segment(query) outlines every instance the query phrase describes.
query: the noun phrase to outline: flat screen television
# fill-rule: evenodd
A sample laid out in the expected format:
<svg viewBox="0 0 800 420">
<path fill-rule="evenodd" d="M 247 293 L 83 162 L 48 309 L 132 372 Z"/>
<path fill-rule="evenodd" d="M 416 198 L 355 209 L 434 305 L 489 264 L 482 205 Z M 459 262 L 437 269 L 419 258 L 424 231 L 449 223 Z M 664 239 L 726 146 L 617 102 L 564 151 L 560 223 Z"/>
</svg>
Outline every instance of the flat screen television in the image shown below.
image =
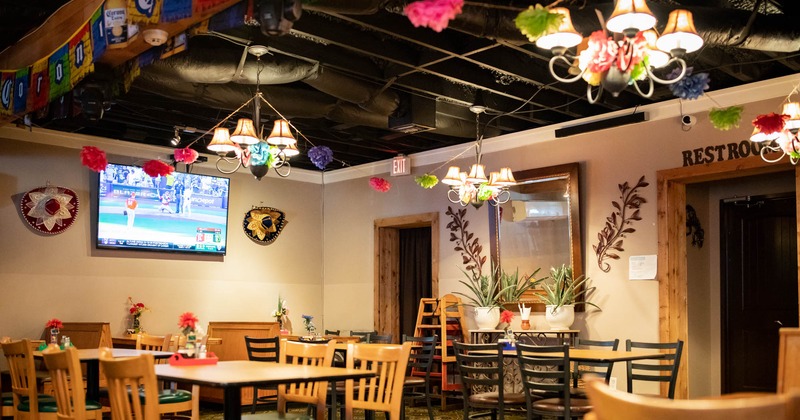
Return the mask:
<svg viewBox="0 0 800 420">
<path fill-rule="evenodd" d="M 230 178 L 176 172 L 167 176 L 150 177 L 140 167 L 136 166 L 109 163 L 106 169 L 99 173 L 96 247 L 106 249 L 125 249 L 225 255 L 228 231 L 227 222 Z"/>
</svg>

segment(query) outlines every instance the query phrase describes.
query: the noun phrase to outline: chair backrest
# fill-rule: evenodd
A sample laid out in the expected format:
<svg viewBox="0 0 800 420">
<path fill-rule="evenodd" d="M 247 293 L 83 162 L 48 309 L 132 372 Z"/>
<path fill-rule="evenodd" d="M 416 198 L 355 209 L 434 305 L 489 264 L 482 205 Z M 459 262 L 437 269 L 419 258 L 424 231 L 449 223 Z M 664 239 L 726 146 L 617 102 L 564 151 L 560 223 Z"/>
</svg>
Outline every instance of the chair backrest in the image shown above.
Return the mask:
<svg viewBox="0 0 800 420">
<path fill-rule="evenodd" d="M 158 389 L 154 366 L 154 357 L 149 354 L 126 358 L 113 358 L 110 349 L 101 349 L 100 356 L 100 365 L 104 369 L 107 382 L 112 420 L 159 420 L 159 408 L 157 403 L 144 404 L 148 402 L 158 401 Z M 143 390 L 144 401 L 139 397 Z"/>
<path fill-rule="evenodd" d="M 570 377 L 570 366 L 569 345 L 553 346 L 539 346 L 517 343 L 517 355 L 521 379 L 528 409 L 531 410 L 533 399 L 538 399 L 537 394 L 556 393 L 563 401 L 564 412 L 558 417 L 571 418 Z M 531 352 L 545 354 L 545 356 L 535 355 Z M 549 416 L 555 414 L 548 411 Z"/>
<path fill-rule="evenodd" d="M 588 374 L 603 377 L 608 384 L 612 373 L 614 362 L 606 362 L 584 361 L 582 362 L 574 362 L 573 379 L 573 386 L 577 387 L 579 379 Z M 591 340 L 578 337 L 576 341 L 576 347 L 582 348 L 597 347 L 605 348 L 616 351 L 619 345 L 619 339 L 609 340 Z"/>
<path fill-rule="evenodd" d="M 346 381 L 345 402 L 346 418 L 353 419 L 353 408 L 387 412 L 387 418 L 396 419 L 400 418 L 406 369 L 409 359 L 412 343 L 406 342 L 401 345 L 383 344 L 354 344 L 350 342 L 347 346 L 346 367 L 350 369 L 356 369 L 373 372 L 376 376 L 356 381 L 352 379 Z"/>
<path fill-rule="evenodd" d="M 354 337 L 359 337 L 361 343 L 369 343 L 371 335 L 376 334 L 377 334 L 377 331 L 351 331 L 350 335 Z"/>
<path fill-rule="evenodd" d="M 393 335 L 389 334 L 385 335 L 374 334 L 370 334 L 368 343 L 387 344 L 392 344 Z"/>
<path fill-rule="evenodd" d="M 335 347 L 336 343 L 332 342 L 325 344 L 304 343 L 281 340 L 279 354 L 279 363 L 295 365 L 324 366 L 331 366 L 333 361 Z M 316 405 L 317 418 L 324 419 L 328 385 L 327 381 L 292 384 L 288 385 L 282 384 L 278 386 L 278 412 L 283 415 L 286 411 L 286 402 L 295 402 Z"/>
<path fill-rule="evenodd" d="M 683 341 L 664 343 L 634 342 L 627 338 L 626 343 L 626 350 L 645 349 L 651 350 L 655 349 L 671 351 L 662 359 L 649 359 L 633 361 L 627 361 L 627 392 L 633 393 L 633 381 L 648 381 L 668 383 L 668 398 L 673 399 L 674 395 L 682 351 L 683 345 Z"/>
<path fill-rule="evenodd" d="M 638 420 L 642 419 L 655 420 L 739 420 L 762 419 L 780 420 L 797 419 L 797 412 L 793 412 L 800 398 L 799 394 L 777 394 L 760 397 L 719 399 L 689 400 L 670 400 L 657 397 L 631 394 L 611 389 L 602 380 L 590 379 L 587 383 L 587 393 L 593 408 L 591 413 L 596 420 Z"/>
<path fill-rule="evenodd" d="M 169 351 L 171 346 L 172 334 L 168 334 L 163 336 L 159 336 L 146 334 L 137 334 L 136 349 L 139 350 L 165 351 Z"/>
<path fill-rule="evenodd" d="M 48 349 L 43 352 L 43 359 L 49 371 L 58 408 L 57 418 L 67 420 L 82 420 L 87 418 L 86 411 L 86 403 L 82 371 L 77 348 L 69 347 L 64 350 L 56 350 Z"/>
<path fill-rule="evenodd" d="M 484 344 L 470 344 L 453 341 L 454 351 L 462 386 L 462 393 L 466 405 L 470 399 L 474 387 L 479 387 L 479 389 L 496 388 L 498 393 L 499 411 L 504 411 L 504 405 L 503 344 L 498 343 Z"/>
<path fill-rule="evenodd" d="M 339 336 L 340 334 L 340 330 L 327 330 L 326 328 L 325 333 L 325 335 L 328 336 Z"/>
<path fill-rule="evenodd" d="M 7 360 L 11 378 L 11 390 L 13 394 L 14 407 L 18 407 L 22 400 L 27 399 L 29 402 L 29 417 L 34 419 L 38 418 L 38 396 L 35 365 L 33 359 L 31 345 L 28 339 L 22 340 L 3 343 L 0 345 Z"/>
<path fill-rule="evenodd" d="M 268 362 L 278 362 L 280 357 L 280 336 L 265 338 L 263 338 L 244 336 L 248 359 L 251 361 Z"/>
<path fill-rule="evenodd" d="M 403 342 L 412 342 L 412 348 L 409 358 L 408 369 L 410 370 L 410 374 L 420 376 L 419 373 L 429 376 L 433 363 L 438 337 L 435 335 L 424 337 L 416 337 L 403 335 Z"/>
<path fill-rule="evenodd" d="M 798 373 L 800 370 L 800 328 L 780 328 L 779 352 L 778 369 L 777 392 L 780 393 L 788 392 L 792 390 L 800 390 L 800 376 Z"/>
<path fill-rule="evenodd" d="M 60 337 L 66 336 L 70 337 L 70 342 L 79 349 L 94 349 L 102 347 L 112 347 L 110 324 L 106 322 L 63 322 L 59 332 Z M 45 328 L 41 338 L 47 343 L 50 343 L 50 329 Z"/>
</svg>

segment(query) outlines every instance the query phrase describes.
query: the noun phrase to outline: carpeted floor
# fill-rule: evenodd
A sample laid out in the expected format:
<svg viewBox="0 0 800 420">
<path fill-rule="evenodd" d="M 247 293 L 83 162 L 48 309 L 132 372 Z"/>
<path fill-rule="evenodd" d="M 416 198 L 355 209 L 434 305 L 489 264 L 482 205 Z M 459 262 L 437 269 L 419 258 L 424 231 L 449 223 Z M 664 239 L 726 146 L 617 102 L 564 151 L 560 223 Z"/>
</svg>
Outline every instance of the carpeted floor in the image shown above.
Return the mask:
<svg viewBox="0 0 800 420">
<path fill-rule="evenodd" d="M 201 420 L 223 420 L 221 405 L 204 405 L 201 406 Z M 442 412 L 438 408 L 434 406 L 434 419 L 454 420 L 463 418 L 463 411 L 459 409 L 450 410 Z M 411 407 L 406 409 L 406 419 L 411 420 L 428 420 L 427 409 L 424 407 Z M 506 415 L 505 418 L 509 420 L 518 420 L 526 418 L 522 413 L 519 415 Z M 364 419 L 364 414 L 362 410 L 357 410 L 354 414 L 355 419 Z M 256 414 L 268 412 L 267 407 L 258 407 Z M 301 408 L 292 408 L 290 412 L 305 413 L 305 409 Z M 243 409 L 243 416 L 250 413 L 250 407 L 246 406 Z M 376 415 L 375 420 L 382 420 L 384 416 Z"/>
</svg>

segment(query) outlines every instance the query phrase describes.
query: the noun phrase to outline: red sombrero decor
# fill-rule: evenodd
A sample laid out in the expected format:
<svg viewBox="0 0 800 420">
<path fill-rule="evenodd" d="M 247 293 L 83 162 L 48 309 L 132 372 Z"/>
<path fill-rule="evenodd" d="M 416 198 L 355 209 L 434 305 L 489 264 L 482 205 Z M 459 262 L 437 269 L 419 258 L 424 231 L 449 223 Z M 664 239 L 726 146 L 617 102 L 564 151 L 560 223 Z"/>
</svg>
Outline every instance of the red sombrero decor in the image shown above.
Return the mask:
<svg viewBox="0 0 800 420">
<path fill-rule="evenodd" d="M 47 185 L 49 186 L 32 189 L 24 194 L 20 202 L 20 209 L 24 218 L 33 229 L 46 234 L 59 234 L 72 225 L 77 215 L 79 204 L 78 198 L 74 191 L 67 188 Z"/>
</svg>

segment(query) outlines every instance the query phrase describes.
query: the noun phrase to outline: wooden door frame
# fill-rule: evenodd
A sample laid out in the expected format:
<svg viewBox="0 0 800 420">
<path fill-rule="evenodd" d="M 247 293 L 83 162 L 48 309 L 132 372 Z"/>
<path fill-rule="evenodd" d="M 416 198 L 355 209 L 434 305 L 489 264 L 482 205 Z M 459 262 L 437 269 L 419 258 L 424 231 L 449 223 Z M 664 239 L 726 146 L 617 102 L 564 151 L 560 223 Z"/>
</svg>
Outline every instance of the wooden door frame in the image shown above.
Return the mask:
<svg viewBox="0 0 800 420">
<path fill-rule="evenodd" d="M 382 334 L 392 334 L 396 342 L 400 337 L 400 332 L 391 320 L 399 318 L 399 309 L 397 299 L 388 299 L 388 305 L 382 304 L 382 295 L 392 293 L 398 290 L 398 274 L 399 258 L 396 250 L 399 244 L 398 234 L 400 229 L 424 227 L 431 227 L 431 286 L 433 297 L 438 299 L 439 289 L 439 212 L 432 212 L 412 215 L 378 219 L 374 220 L 374 329 Z"/>
<path fill-rule="evenodd" d="M 684 341 L 683 357 L 680 366 L 675 394 L 675 398 L 688 398 L 688 354 L 690 347 L 688 332 L 688 289 L 685 228 L 686 216 L 686 185 L 690 184 L 787 171 L 792 170 L 793 166 L 786 160 L 779 163 L 767 163 L 757 156 L 747 158 L 657 171 L 657 184 L 658 261 L 657 276 L 659 284 L 659 336 L 661 341 L 666 342 L 680 339 Z M 800 193 L 800 168 L 794 166 L 795 178 L 795 191 Z M 800 194 L 796 194 L 796 204 L 800 215 Z M 797 234 L 800 245 L 800 218 L 798 218 Z M 800 265 L 800 251 L 798 251 L 798 262 Z"/>
</svg>

